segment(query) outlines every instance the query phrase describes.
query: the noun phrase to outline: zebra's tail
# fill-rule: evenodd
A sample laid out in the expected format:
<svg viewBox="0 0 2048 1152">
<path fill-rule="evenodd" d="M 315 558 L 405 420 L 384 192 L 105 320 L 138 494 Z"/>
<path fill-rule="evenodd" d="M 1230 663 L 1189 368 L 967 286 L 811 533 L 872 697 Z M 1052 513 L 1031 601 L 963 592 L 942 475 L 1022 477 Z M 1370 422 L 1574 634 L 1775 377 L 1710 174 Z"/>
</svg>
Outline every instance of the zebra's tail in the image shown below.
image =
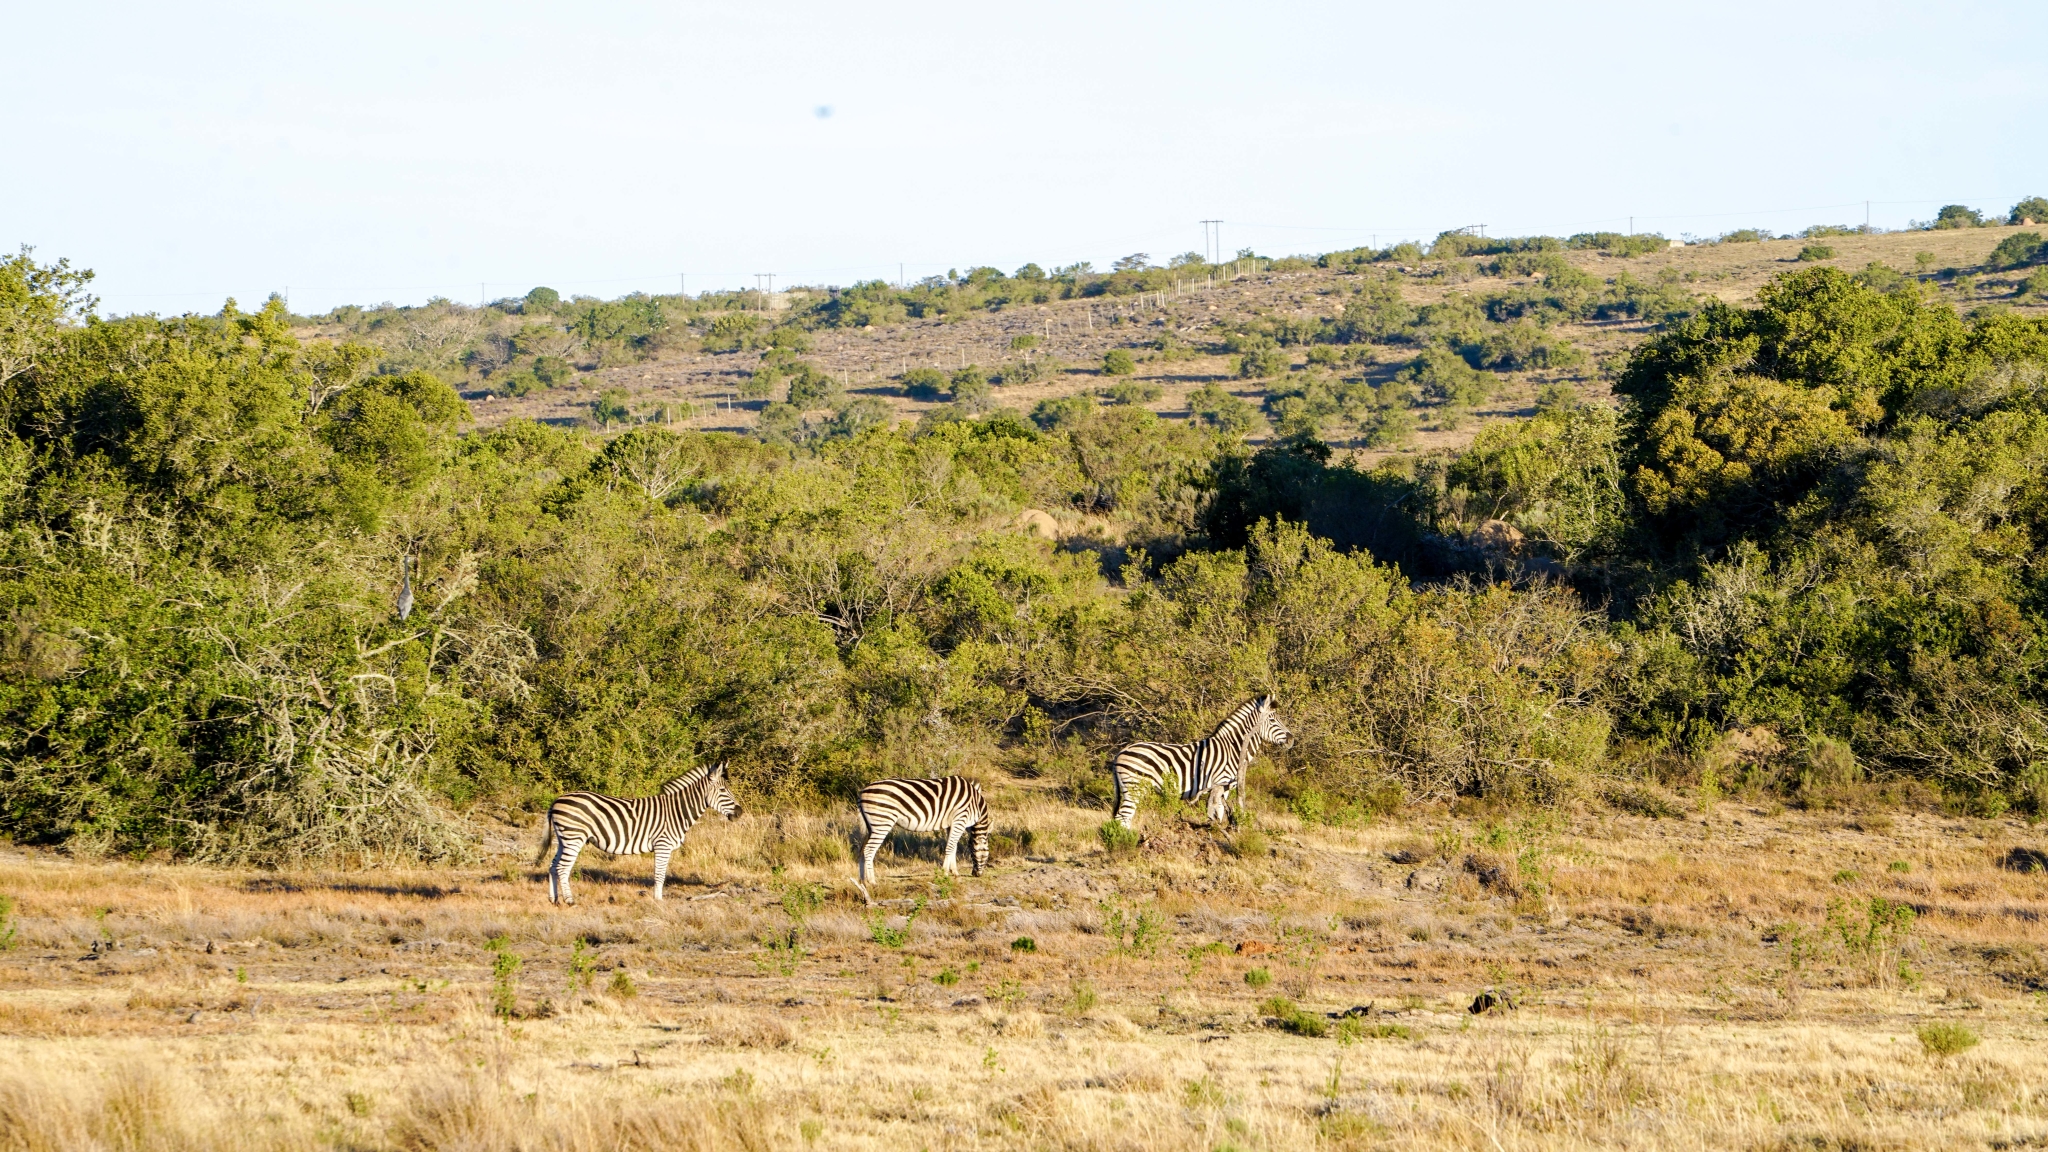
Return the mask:
<svg viewBox="0 0 2048 1152">
<path fill-rule="evenodd" d="M 553 844 L 556 838 L 551 811 L 544 820 L 544 832 L 538 853 L 534 861 L 534 866 L 540 866 L 546 862 Z"/>
</svg>

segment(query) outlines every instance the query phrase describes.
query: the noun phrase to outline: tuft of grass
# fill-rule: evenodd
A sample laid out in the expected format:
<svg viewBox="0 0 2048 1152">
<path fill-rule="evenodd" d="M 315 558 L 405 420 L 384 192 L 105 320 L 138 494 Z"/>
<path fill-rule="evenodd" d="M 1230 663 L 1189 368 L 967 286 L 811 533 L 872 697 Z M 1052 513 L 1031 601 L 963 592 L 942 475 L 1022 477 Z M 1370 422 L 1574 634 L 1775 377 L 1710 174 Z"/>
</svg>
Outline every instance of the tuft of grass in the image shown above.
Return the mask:
<svg viewBox="0 0 2048 1152">
<path fill-rule="evenodd" d="M 1134 853 L 1138 846 L 1138 837 L 1134 830 L 1126 827 L 1115 819 L 1102 824 L 1097 830 L 1097 836 L 1106 854 L 1112 857 Z"/>
<path fill-rule="evenodd" d="M 1944 1060 L 1955 1056 L 1980 1044 L 1981 1038 L 1976 1031 L 1965 1025 L 1954 1023 L 1931 1023 L 1917 1028 L 1916 1035 L 1926 1055 L 1937 1060 Z"/>
<path fill-rule="evenodd" d="M 951 987 L 958 984 L 960 979 L 960 974 L 954 967 L 948 966 L 941 969 L 933 978 L 933 982 L 943 987 Z"/>
<path fill-rule="evenodd" d="M 587 991 L 591 986 L 594 971 L 596 966 L 594 957 L 589 953 L 585 941 L 579 937 L 574 942 L 568 966 L 568 984 L 571 991 Z"/>
<path fill-rule="evenodd" d="M 1010 943 L 1010 948 L 1013 952 L 1024 953 L 1035 953 L 1039 950 L 1036 941 L 1031 936 L 1023 936 L 1017 938 Z"/>
<path fill-rule="evenodd" d="M 1842 869 L 1833 874 L 1832 881 L 1837 884 L 1851 884 L 1860 879 L 1860 875 L 1857 871 L 1850 869 Z"/>
<path fill-rule="evenodd" d="M 925 898 L 919 897 L 914 902 L 906 917 L 905 924 L 900 928 L 889 927 L 885 913 L 877 913 L 868 919 L 870 939 L 876 944 L 889 949 L 902 949 L 908 941 L 913 923 L 925 906 Z"/>
<path fill-rule="evenodd" d="M 1890 863 L 1887 870 L 1892 873 L 1910 873 L 1912 869 L 1912 865 L 1908 862 L 1903 860 L 1895 860 Z"/>
<path fill-rule="evenodd" d="M 1092 983 L 1083 980 L 1074 982 L 1070 989 L 1069 1006 L 1074 1015 L 1084 1015 L 1095 1007 L 1099 1001 L 1099 996 Z"/>
<path fill-rule="evenodd" d="M 1312 1038 L 1322 1038 L 1329 1034 L 1329 1024 L 1321 1016 L 1302 1010 L 1286 997 L 1276 996 L 1265 1001 L 1261 1006 L 1262 1014 L 1275 1020 L 1279 1028 L 1296 1035 Z"/>
<path fill-rule="evenodd" d="M 1255 829 L 1246 829 L 1238 833 L 1225 842 L 1225 848 L 1232 854 L 1242 859 L 1260 859 L 1270 854 L 1271 846 L 1269 839 L 1265 834 Z"/>
<path fill-rule="evenodd" d="M 800 1127 L 800 1133 L 807 1146 L 814 1145 L 823 1132 L 824 1128 L 822 1121 L 815 1119 L 808 1119 L 801 1122 Z"/>
<path fill-rule="evenodd" d="M 1255 989 L 1267 987 L 1273 981 L 1269 969 L 1262 967 L 1258 967 L 1245 971 L 1243 979 L 1247 985 Z"/>
<path fill-rule="evenodd" d="M 13 921 L 15 902 L 10 896 L 0 895 L 0 951 L 11 950 L 14 945 L 17 931 Z"/>
<path fill-rule="evenodd" d="M 493 1013 L 501 1019 L 513 1019 L 517 1013 L 516 977 L 523 959 L 510 950 L 508 938 L 498 934 L 487 941 L 486 948 L 493 954 L 492 969 L 492 999 Z"/>
<path fill-rule="evenodd" d="M 607 988 L 610 995 L 621 1000 L 631 999 L 637 995 L 637 989 L 627 970 L 621 969 L 616 971 Z"/>
</svg>

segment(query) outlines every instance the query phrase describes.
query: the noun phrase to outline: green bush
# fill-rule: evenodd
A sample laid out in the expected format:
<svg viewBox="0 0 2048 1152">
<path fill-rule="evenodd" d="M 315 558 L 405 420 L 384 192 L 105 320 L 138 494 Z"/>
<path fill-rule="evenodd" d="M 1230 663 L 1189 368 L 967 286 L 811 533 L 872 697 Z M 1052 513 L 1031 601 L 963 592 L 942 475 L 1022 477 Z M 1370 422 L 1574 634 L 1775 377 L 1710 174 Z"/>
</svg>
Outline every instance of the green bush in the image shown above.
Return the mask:
<svg viewBox="0 0 2048 1152">
<path fill-rule="evenodd" d="M 1949 204 L 1939 209 L 1936 216 L 1929 226 L 1936 230 L 1981 227 L 1986 223 L 1981 212 L 1961 204 Z"/>
<path fill-rule="evenodd" d="M 1014 336 L 1009 343 L 1010 350 L 1021 351 L 1036 347 L 1040 342 L 1040 337 L 1034 334 L 1027 333 Z"/>
<path fill-rule="evenodd" d="M 1417 387 L 1424 398 L 1442 405 L 1460 407 L 1470 407 L 1486 402 L 1493 394 L 1496 382 L 1491 376 L 1473 369 L 1462 356 L 1442 348 L 1431 348 L 1416 357 L 1403 372 L 1403 378 Z"/>
<path fill-rule="evenodd" d="M 1269 970 L 1263 967 L 1255 967 L 1247 970 L 1244 974 L 1244 983 L 1253 989 L 1263 988 L 1270 985 L 1272 978 Z"/>
<path fill-rule="evenodd" d="M 560 356 L 543 355 L 536 358 L 531 369 L 532 376 L 542 387 L 553 388 L 570 382 L 575 378 L 571 364 Z"/>
<path fill-rule="evenodd" d="M 1096 414 L 1098 407 L 1094 400 L 1084 394 L 1075 394 L 1064 397 L 1041 400 L 1034 407 L 1030 415 L 1031 420 L 1041 428 L 1048 431 L 1074 427 L 1091 419 Z"/>
<path fill-rule="evenodd" d="M 1137 849 L 1138 841 L 1136 832 L 1115 820 L 1108 820 L 1098 827 L 1097 835 L 1105 853 L 1112 857 L 1129 854 Z"/>
<path fill-rule="evenodd" d="M 1994 270 L 2003 270 L 2048 260 L 2048 245 L 2044 245 L 2041 234 L 2028 231 L 2014 233 L 2003 238 L 1986 257 L 1985 266 Z"/>
<path fill-rule="evenodd" d="M 531 289 L 523 298 L 523 303 L 527 309 L 538 311 L 546 311 L 554 309 L 561 301 L 559 293 L 554 289 L 542 286 Z"/>
<path fill-rule="evenodd" d="M 1249 379 L 1262 379 L 1285 375 L 1290 367 L 1290 359 L 1283 350 L 1276 348 L 1264 348 L 1247 351 L 1239 357 L 1238 377 Z"/>
<path fill-rule="evenodd" d="M 1920 1026 L 1915 1032 L 1925 1054 L 1936 1059 L 1948 1059 L 1977 1046 L 1982 1039 L 1975 1030 L 1961 1023 L 1936 1022 Z"/>
<path fill-rule="evenodd" d="M 2007 223 L 2011 225 L 2034 224 L 2048 224 L 2048 198 L 2036 197 L 2025 198 L 2016 203 L 2008 214 Z"/>
<path fill-rule="evenodd" d="M 1309 1038 L 1321 1038 L 1329 1035 L 1329 1024 L 1322 1016 L 1302 1009 L 1285 997 L 1274 996 L 1261 1004 L 1260 1010 L 1263 1015 L 1273 1019 L 1278 1027 L 1293 1034 Z"/>
<path fill-rule="evenodd" d="M 1190 394 L 1188 400 L 1190 416 L 1204 425 L 1232 435 L 1240 435 L 1250 430 L 1257 422 L 1256 411 L 1251 404 L 1213 384 L 1206 384 Z"/>
<path fill-rule="evenodd" d="M 1163 394 L 1163 386 L 1151 381 L 1126 380 L 1101 390 L 1100 394 L 1114 404 L 1123 405 L 1142 405 L 1158 400 Z"/>
<path fill-rule="evenodd" d="M 1814 262 L 1832 259 L 1836 254 L 1835 249 L 1825 244 L 1810 243 L 1802 247 L 1797 255 L 1796 260 L 1803 262 Z"/>
<path fill-rule="evenodd" d="M 1135 363 L 1129 352 L 1121 348 L 1108 350 L 1103 356 L 1102 370 L 1104 374 L 1114 376 L 1127 376 L 1135 373 Z"/>
<path fill-rule="evenodd" d="M 910 370 L 901 377 L 902 386 L 906 395 L 913 399 L 932 402 L 942 399 L 949 383 L 945 374 L 934 368 L 919 368 Z"/>
</svg>

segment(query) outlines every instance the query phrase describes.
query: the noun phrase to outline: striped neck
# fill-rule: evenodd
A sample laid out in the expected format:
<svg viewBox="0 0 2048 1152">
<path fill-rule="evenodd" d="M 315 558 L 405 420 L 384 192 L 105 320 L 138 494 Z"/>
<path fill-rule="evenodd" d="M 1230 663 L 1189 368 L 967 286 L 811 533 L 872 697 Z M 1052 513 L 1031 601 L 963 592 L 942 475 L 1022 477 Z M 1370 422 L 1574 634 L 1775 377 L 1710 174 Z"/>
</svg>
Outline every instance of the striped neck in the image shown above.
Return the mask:
<svg viewBox="0 0 2048 1152">
<path fill-rule="evenodd" d="M 1209 739 L 1210 743 L 1229 749 L 1238 757 L 1247 758 L 1256 753 L 1258 745 L 1256 722 L 1261 702 L 1255 699 L 1239 706 L 1232 714 L 1223 721 Z"/>
</svg>

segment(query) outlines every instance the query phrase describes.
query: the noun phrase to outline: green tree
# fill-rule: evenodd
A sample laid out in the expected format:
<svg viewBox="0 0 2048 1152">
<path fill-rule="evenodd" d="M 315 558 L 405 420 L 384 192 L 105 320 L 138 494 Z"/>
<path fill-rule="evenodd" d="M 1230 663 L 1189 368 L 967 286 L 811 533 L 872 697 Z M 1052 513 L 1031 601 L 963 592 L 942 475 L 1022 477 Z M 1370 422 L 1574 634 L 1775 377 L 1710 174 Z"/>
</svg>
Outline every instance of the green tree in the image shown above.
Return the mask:
<svg viewBox="0 0 2048 1152">
<path fill-rule="evenodd" d="M 1135 363 L 1129 352 L 1120 348 L 1114 348 L 1106 352 L 1103 359 L 1102 370 L 1104 374 L 1114 376 L 1129 376 L 1135 372 Z"/>
</svg>

